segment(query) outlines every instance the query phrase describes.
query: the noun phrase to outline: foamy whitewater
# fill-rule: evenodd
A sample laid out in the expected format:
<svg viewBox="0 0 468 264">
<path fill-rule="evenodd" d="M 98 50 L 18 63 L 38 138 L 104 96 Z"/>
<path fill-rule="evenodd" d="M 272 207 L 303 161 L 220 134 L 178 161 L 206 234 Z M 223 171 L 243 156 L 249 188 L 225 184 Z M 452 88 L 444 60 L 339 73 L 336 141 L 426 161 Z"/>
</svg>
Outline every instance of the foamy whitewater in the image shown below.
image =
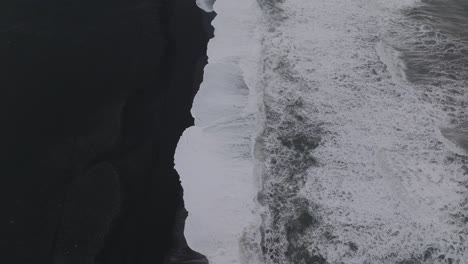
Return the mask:
<svg viewBox="0 0 468 264">
<path fill-rule="evenodd" d="M 212 264 L 248 263 L 253 264 L 367 264 L 468 263 L 467 233 L 468 213 L 468 174 L 466 106 L 468 51 L 466 42 L 445 27 L 437 28 L 429 3 L 409 0 L 216 0 L 214 8 L 218 15 L 214 21 L 215 37 L 208 46 L 209 63 L 205 69 L 204 81 L 191 109 L 197 125 L 186 130 L 179 143 L 175 159 L 184 189 L 186 206 L 190 214 L 187 221 L 186 236 L 191 247 L 207 256 Z M 452 53 L 462 54 L 450 60 Z"/>
</svg>

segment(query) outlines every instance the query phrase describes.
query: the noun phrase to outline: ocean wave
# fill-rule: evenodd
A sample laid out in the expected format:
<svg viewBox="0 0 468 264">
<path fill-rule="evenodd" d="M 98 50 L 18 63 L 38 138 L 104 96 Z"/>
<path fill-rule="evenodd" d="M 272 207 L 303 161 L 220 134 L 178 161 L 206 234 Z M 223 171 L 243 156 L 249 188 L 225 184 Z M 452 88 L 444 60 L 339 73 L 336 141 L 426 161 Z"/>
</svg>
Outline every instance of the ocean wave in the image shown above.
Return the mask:
<svg viewBox="0 0 468 264">
<path fill-rule="evenodd" d="M 218 0 L 215 6 L 218 16 L 215 21 L 216 35 L 209 48 L 210 63 L 206 69 L 205 80 L 192 111 L 199 127 L 187 131 L 179 145 L 177 164 L 186 191 L 189 210 L 193 212 L 188 225 L 188 239 L 216 264 L 232 263 L 267 264 L 306 264 L 317 263 L 340 264 L 467 263 L 468 253 L 465 242 L 468 237 L 467 187 L 468 157 L 464 148 L 466 144 L 466 62 L 464 40 L 456 37 L 459 31 L 449 32 L 449 22 L 437 28 L 429 4 L 441 1 L 369 0 L 344 1 L 292 0 L 224 1 Z M 206 148 L 208 152 L 185 151 Z M 189 166 L 198 154 L 197 165 Z M 203 166 L 203 170 L 191 170 Z"/>
</svg>

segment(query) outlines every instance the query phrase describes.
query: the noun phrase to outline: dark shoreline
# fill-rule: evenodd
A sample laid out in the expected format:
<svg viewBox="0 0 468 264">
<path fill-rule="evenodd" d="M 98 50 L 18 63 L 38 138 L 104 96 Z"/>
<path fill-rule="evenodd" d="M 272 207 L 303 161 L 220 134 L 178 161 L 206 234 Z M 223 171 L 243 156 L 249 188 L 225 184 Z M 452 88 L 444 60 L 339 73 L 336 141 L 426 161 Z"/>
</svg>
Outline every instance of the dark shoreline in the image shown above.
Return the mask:
<svg viewBox="0 0 468 264">
<path fill-rule="evenodd" d="M 193 98 L 202 80 L 203 68 L 207 62 L 206 46 L 214 31 L 208 22 L 215 16 L 199 9 L 193 0 L 98 2 L 86 0 L 78 2 L 8 0 L 0 3 L 0 65 L 3 93 L 0 97 L 2 129 L 0 143 L 2 212 L 0 228 L 0 243 L 3 253 L 0 259 L 8 264 L 93 263 L 96 255 L 101 264 L 120 264 L 161 263 L 180 231 L 173 231 L 176 212 L 182 207 L 182 189 L 176 172 L 173 168 L 173 156 L 179 137 L 185 129 L 194 124 L 190 112 Z"/>
</svg>

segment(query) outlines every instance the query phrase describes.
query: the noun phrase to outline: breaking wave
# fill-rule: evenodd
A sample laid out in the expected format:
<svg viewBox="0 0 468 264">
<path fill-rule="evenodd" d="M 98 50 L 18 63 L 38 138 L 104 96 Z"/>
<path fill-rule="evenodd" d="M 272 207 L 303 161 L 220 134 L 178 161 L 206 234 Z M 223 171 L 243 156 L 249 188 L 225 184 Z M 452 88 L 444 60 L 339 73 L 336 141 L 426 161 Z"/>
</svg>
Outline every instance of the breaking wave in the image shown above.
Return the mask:
<svg viewBox="0 0 468 264">
<path fill-rule="evenodd" d="M 465 57 L 447 56 L 437 50 L 457 42 L 451 39 L 433 49 L 418 50 L 414 41 L 423 26 L 408 21 L 420 21 L 409 15 L 427 6 L 422 4 L 399 1 L 289 1 L 261 2 L 266 17 L 261 66 L 262 71 L 263 104 L 261 108 L 264 129 L 258 140 L 258 159 L 262 160 L 262 188 L 257 198 L 263 207 L 260 231 L 263 263 L 357 263 L 465 263 L 468 258 L 464 242 L 466 238 L 466 155 L 446 143 L 447 131 L 439 128 L 450 124 L 461 122 L 463 116 L 464 82 L 455 87 L 448 80 L 463 80 Z M 432 68 L 433 75 L 415 77 L 414 72 L 423 66 Z M 440 72 L 450 64 L 453 72 Z M 449 93 L 459 93 L 457 97 Z"/>
</svg>

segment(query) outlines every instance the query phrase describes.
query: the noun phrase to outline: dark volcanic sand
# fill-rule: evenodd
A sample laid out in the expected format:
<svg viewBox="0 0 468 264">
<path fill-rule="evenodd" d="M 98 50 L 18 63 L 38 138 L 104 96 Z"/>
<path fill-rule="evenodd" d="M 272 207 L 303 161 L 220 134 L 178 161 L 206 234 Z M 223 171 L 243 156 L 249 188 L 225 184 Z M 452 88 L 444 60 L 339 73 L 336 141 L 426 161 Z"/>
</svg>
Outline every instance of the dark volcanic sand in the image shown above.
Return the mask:
<svg viewBox="0 0 468 264">
<path fill-rule="evenodd" d="M 175 212 L 182 204 L 182 192 L 177 173 L 173 168 L 173 156 L 177 142 L 184 129 L 194 123 L 190 114 L 191 103 L 201 81 L 203 68 L 206 63 L 206 45 L 213 32 L 208 22 L 214 17 L 197 8 L 194 1 L 187 0 L 119 1 L 103 1 L 5 0 L 0 2 L 0 127 L 0 203 L 2 212 L 0 216 L 0 262 L 10 264 L 91 263 L 97 254 L 101 264 L 119 264 L 160 263 L 171 245 Z"/>
</svg>

